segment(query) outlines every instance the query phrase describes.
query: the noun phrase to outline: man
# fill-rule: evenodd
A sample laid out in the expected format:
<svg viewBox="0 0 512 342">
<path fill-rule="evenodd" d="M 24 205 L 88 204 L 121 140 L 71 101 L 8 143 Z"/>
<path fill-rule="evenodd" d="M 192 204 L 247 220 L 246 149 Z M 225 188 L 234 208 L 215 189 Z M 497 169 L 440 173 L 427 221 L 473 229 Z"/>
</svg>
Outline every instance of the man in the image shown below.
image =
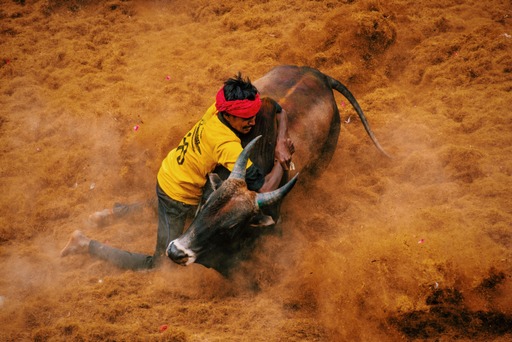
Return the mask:
<svg viewBox="0 0 512 342">
<path fill-rule="evenodd" d="M 61 256 L 85 252 L 110 262 L 121 268 L 134 269 L 149 269 L 157 266 L 170 242 L 182 234 L 186 218 L 194 213 L 201 198 L 207 175 L 220 165 L 231 171 L 242 149 L 241 138 L 252 130 L 256 121 L 256 116 L 261 107 L 261 100 L 256 88 L 251 83 L 249 79 L 244 80 L 240 74 L 227 80 L 217 94 L 215 104 L 208 109 L 202 118 L 183 138 L 177 148 L 173 149 L 163 161 L 158 173 L 156 190 L 158 201 L 158 227 L 156 248 L 153 255 L 133 253 L 108 246 L 85 236 L 78 230 L 73 233 L 68 243 L 61 252 Z M 293 144 L 287 135 L 287 120 L 285 111 L 274 101 L 278 114 L 278 129 L 275 153 L 276 161 L 272 169 L 266 176 L 254 165 L 249 161 L 246 176 L 247 186 L 251 191 L 266 192 L 277 189 L 285 172 L 289 166 L 294 149 Z"/>
</svg>

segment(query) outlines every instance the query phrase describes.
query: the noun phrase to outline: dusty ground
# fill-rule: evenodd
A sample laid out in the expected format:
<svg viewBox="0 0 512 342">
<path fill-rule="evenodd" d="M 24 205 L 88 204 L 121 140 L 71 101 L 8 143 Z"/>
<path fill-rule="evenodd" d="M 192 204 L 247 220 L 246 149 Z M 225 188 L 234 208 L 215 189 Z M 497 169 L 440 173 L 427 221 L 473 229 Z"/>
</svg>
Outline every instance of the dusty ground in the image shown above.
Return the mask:
<svg viewBox="0 0 512 342">
<path fill-rule="evenodd" d="M 512 3 L 504 0 L 272 1 L 231 2 L 212 0 L 160 1 L 0 0 L 0 341 L 48 340 L 119 341 L 139 340 L 200 341 L 388 341 L 407 340 L 450 341 L 509 341 L 512 335 Z M 284 204 L 284 237 L 269 237 L 261 243 L 252 261 L 244 265 L 230 281 L 198 265 L 185 268 L 169 263 L 151 272 L 122 271 L 82 254 L 59 259 L 58 253 L 73 230 L 79 228 L 91 236 L 129 250 L 152 253 L 156 234 L 156 221 L 151 211 L 101 229 L 86 225 L 88 214 L 117 202 L 152 196 L 160 161 L 211 103 L 223 80 L 239 71 L 255 79 L 279 63 L 314 66 L 345 83 L 360 102 L 380 142 L 395 158 L 389 161 L 378 153 L 342 97 L 338 101 L 344 123 L 334 160 L 317 181 L 305 187 L 302 180 Z"/>
</svg>

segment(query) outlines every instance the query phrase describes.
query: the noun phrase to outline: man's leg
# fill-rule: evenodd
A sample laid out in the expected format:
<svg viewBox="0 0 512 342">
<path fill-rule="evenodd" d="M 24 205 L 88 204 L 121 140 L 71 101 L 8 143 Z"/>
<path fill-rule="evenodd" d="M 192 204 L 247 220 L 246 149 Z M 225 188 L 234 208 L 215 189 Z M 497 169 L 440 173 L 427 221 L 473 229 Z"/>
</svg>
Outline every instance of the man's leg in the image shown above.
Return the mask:
<svg viewBox="0 0 512 342">
<path fill-rule="evenodd" d="M 141 269 L 149 269 L 155 267 L 161 257 L 165 255 L 165 250 L 170 241 L 181 235 L 188 214 L 193 213 L 194 206 L 184 204 L 173 200 L 164 193 L 157 184 L 158 208 L 158 215 L 159 219 L 157 237 L 157 243 L 154 255 L 149 255 L 129 252 L 109 246 L 88 238 L 79 231 L 74 232 L 65 248 L 61 252 L 61 256 L 83 252 L 87 252 L 92 255 L 109 262 L 121 268 L 136 270 Z"/>
<path fill-rule="evenodd" d="M 112 209 L 106 209 L 99 211 L 95 212 L 89 216 L 88 220 L 90 224 L 98 227 L 107 226 L 120 219 L 126 217 L 130 215 L 139 214 L 143 211 L 144 208 L 153 208 L 157 211 L 157 200 L 156 195 L 152 197 L 143 201 L 127 204 L 121 203 L 115 203 Z"/>
<path fill-rule="evenodd" d="M 120 268 L 133 270 L 150 269 L 154 267 L 153 261 L 153 257 L 149 255 L 137 253 L 134 253 L 119 249 L 109 246 L 95 240 L 90 240 L 88 251 L 90 255 L 97 257 L 110 263 Z"/>
<path fill-rule="evenodd" d="M 170 242 L 180 236 L 183 232 L 187 217 L 193 214 L 196 206 L 188 205 L 174 200 L 165 194 L 157 183 L 158 209 L 158 230 L 154 258 L 155 262 L 163 256 L 165 256 L 166 249 Z"/>
<path fill-rule="evenodd" d="M 86 253 L 111 263 L 120 268 L 136 270 L 143 269 L 148 269 L 153 267 L 153 256 L 148 255 L 133 253 L 109 246 L 98 241 L 89 238 L 80 231 L 76 230 L 72 234 L 68 242 L 59 255 L 63 257 L 71 254 Z"/>
</svg>

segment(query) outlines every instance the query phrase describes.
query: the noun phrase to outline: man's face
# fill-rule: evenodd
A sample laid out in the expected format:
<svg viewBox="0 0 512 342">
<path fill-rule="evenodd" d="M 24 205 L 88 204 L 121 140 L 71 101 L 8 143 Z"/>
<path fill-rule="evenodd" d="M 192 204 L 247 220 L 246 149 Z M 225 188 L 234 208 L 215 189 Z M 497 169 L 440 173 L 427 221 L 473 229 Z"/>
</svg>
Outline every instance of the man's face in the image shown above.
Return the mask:
<svg viewBox="0 0 512 342">
<path fill-rule="evenodd" d="M 249 133 L 252 128 L 255 124 L 255 120 L 256 116 L 253 116 L 249 118 L 242 118 L 234 116 L 227 114 L 229 115 L 225 115 L 225 118 L 234 129 L 239 132 L 243 134 L 245 134 Z"/>
</svg>

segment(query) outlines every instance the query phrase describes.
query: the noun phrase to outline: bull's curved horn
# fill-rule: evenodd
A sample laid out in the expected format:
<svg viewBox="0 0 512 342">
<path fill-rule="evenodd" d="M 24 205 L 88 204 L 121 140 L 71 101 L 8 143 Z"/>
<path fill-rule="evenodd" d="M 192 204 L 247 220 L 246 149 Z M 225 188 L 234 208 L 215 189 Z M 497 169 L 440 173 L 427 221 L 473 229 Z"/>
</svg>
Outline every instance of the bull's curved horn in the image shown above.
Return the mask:
<svg viewBox="0 0 512 342">
<path fill-rule="evenodd" d="M 262 207 L 274 204 L 284 198 L 288 192 L 292 189 L 297 180 L 298 172 L 291 180 L 281 187 L 273 191 L 265 193 L 258 193 L 256 197 L 256 203 L 258 207 Z"/>
<path fill-rule="evenodd" d="M 246 168 L 250 153 L 257 140 L 261 139 L 261 135 L 259 135 L 246 145 L 245 147 L 237 159 L 233 168 L 228 178 L 229 179 L 241 179 L 245 180 Z"/>
</svg>

